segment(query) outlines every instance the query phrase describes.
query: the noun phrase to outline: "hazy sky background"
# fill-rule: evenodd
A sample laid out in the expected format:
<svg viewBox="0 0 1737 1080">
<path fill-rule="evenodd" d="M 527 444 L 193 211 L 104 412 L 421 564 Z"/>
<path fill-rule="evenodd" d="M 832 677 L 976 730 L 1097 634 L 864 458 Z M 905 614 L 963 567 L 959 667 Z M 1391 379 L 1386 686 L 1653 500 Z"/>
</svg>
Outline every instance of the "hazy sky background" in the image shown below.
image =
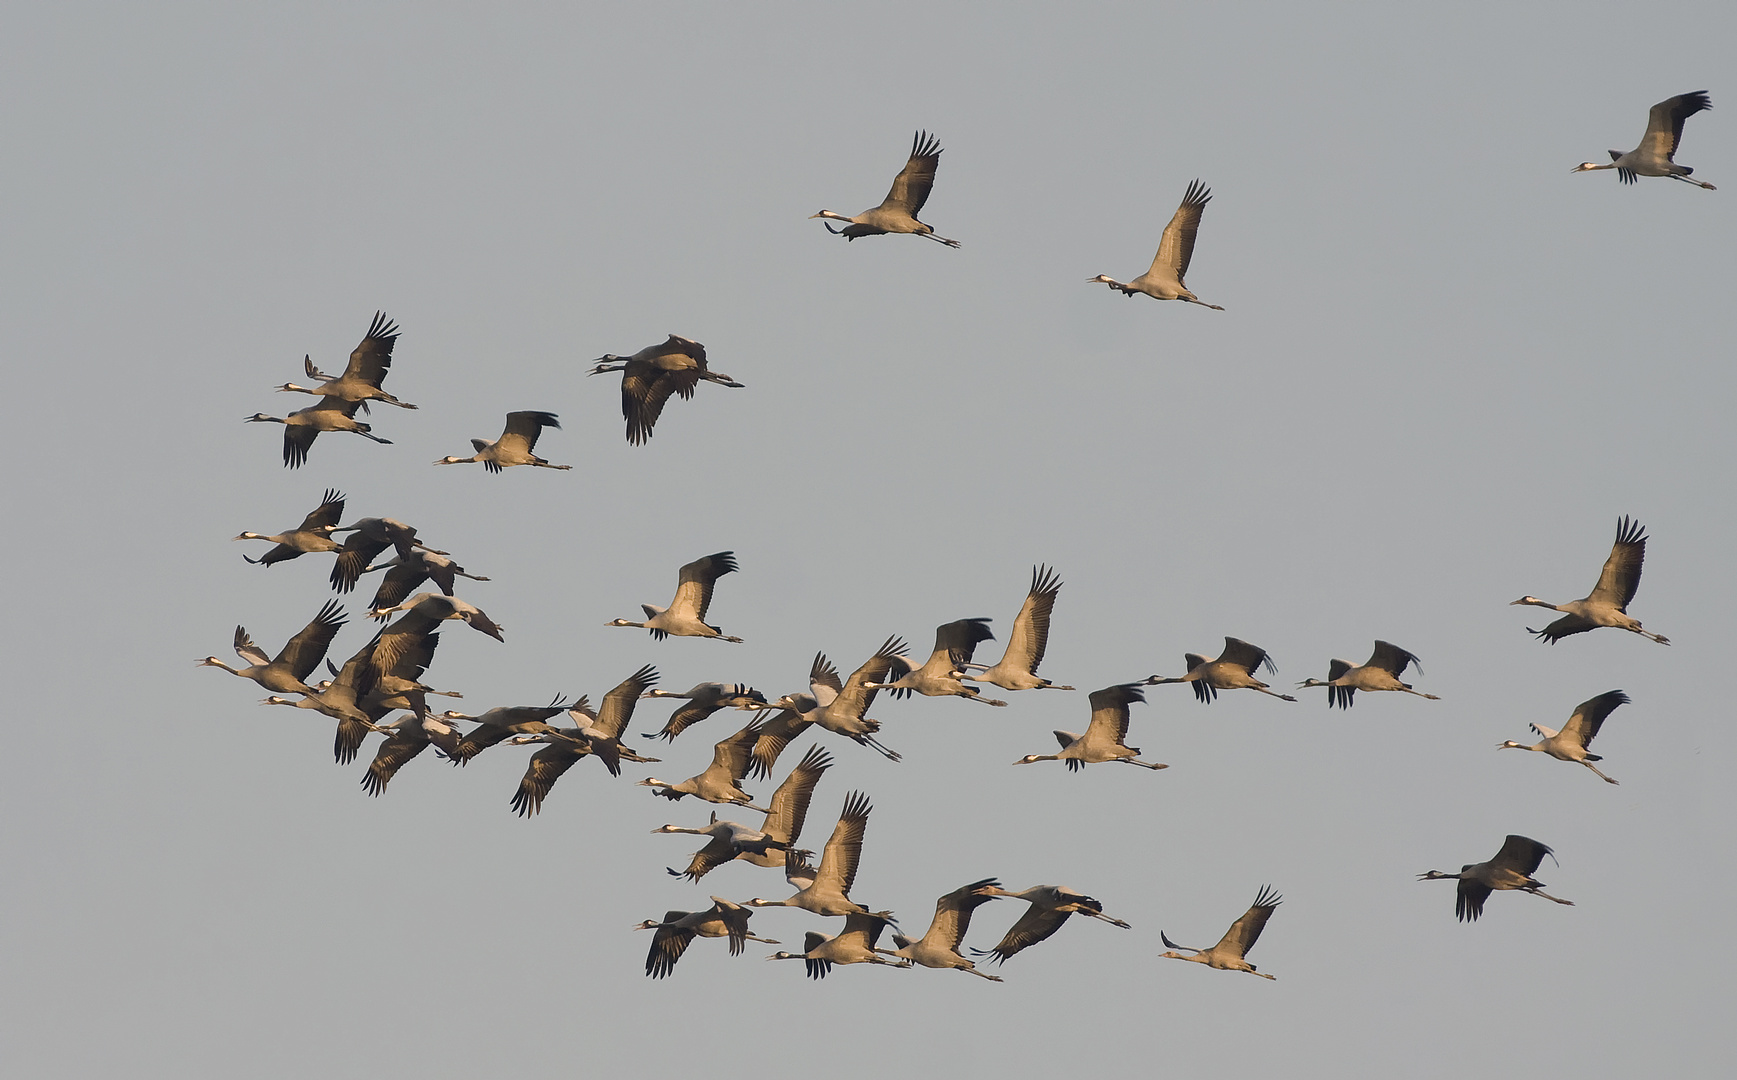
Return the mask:
<svg viewBox="0 0 1737 1080">
<path fill-rule="evenodd" d="M 939 1075 L 1456 1076 L 1479 1061 L 1529 1075 L 1715 1075 L 1729 1009 L 1734 873 L 1731 706 L 1719 682 L 1733 652 L 1731 349 L 1737 147 L 1730 5 L 1138 5 L 643 4 L 595 15 L 557 5 L 40 5 L 14 10 L 0 47 L 4 278 L 12 743 L 5 758 L 3 1055 L 19 1076 L 434 1077 L 695 1071 L 723 1077 Z M 988 983 L 950 972 L 840 967 L 825 981 L 699 940 L 667 981 L 647 980 L 639 921 L 725 897 L 787 896 L 779 874 L 738 862 L 693 885 L 664 874 L 698 845 L 650 829 L 705 821 L 708 805 L 658 801 L 632 778 L 691 776 L 741 718 L 718 716 L 617 781 L 581 761 L 529 822 L 508 809 L 527 754 L 499 747 L 459 772 L 426 753 L 376 801 L 330 759 L 332 724 L 192 661 L 227 650 L 237 622 L 273 652 L 326 601 L 328 557 L 249 567 L 231 535 L 292 527 L 330 485 L 349 494 L 348 518 L 393 515 L 491 581 L 460 590 L 507 628 L 504 645 L 454 625 L 428 677 L 474 711 L 605 690 L 648 661 L 671 690 L 712 679 L 796 692 L 817 649 L 848 672 L 894 633 L 925 655 L 939 622 L 988 615 L 1003 642 L 1038 561 L 1065 577 L 1043 674 L 1081 693 L 1022 693 L 998 711 L 944 698 L 875 704 L 897 766 L 837 738 L 804 835 L 818 848 L 851 788 L 875 800 L 855 896 L 922 934 L 938 895 L 979 877 L 1080 888 L 1133 930 L 1076 919 Z M 1415 684 L 1443 701 L 1363 694 L 1349 714 L 1237 692 L 1203 708 L 1184 687 L 1153 687 L 1128 737 L 1169 771 L 1008 764 L 1087 722 L 1086 690 L 1181 668 L 1232 634 L 1268 647 L 1287 686 L 1388 638 L 1425 659 Z M 299 471 L 280 466 L 281 428 L 239 421 L 309 403 L 271 390 L 313 360 L 336 372 L 379 308 L 403 327 L 388 388 L 421 411 L 374 410 L 386 446 L 325 434 Z M 713 365 L 748 385 L 671 403 L 645 448 L 624 443 L 616 379 L 586 379 L 586 362 L 675 332 L 706 343 Z M 1545 647 L 1523 633 L 1549 614 L 1505 605 L 1525 592 L 1564 602 L 1589 590 L 1623 513 L 1653 536 L 1634 613 L 1673 647 L 1606 630 Z M 921 127 L 946 147 L 925 219 L 964 248 L 884 236 L 847 244 L 805 216 L 876 205 Z M 1491 857 L 1510 831 L 1556 847 L 1538 875 L 1575 908 L 1499 893 L 1475 926 L 1453 921 L 1453 885 L 1412 878 Z M 739 555 L 710 615 L 747 644 L 666 640 L 602 625 L 669 599 L 680 563 L 725 548 Z M 1212 187 L 1188 285 L 1225 312 L 1117 295 L 1085 279 L 1142 273 L 1188 181 Z M 1568 170 L 1637 143 L 1654 101 L 1706 87 L 1716 108 L 1689 120 L 1679 159 L 1723 190 Z M 1613 687 L 1631 693 L 1595 745 L 1616 788 L 1569 764 L 1493 748 Z M 1160 935 L 1210 945 L 1268 882 L 1286 897 L 1251 957 L 1276 983 L 1157 960 Z M 428 466 L 498 432 L 510 408 L 559 412 L 538 450 L 572 473 Z M 839 922 L 774 908 L 751 925 L 790 946 Z M 1024 908 L 1009 900 L 979 910 L 966 944 L 988 948 Z M 363 589 L 331 652 L 340 662 L 367 641 Z M 632 730 L 656 731 L 670 707 L 648 701 Z"/>
</svg>

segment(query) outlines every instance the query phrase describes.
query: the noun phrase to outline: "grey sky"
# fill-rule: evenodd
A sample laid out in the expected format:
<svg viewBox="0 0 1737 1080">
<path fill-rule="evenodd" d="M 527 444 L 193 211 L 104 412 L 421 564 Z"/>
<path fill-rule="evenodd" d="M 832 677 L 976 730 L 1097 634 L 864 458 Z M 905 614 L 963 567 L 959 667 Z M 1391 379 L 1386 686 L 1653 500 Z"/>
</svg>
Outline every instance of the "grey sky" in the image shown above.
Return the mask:
<svg viewBox="0 0 1737 1080">
<path fill-rule="evenodd" d="M 432 1077 L 706 1068 L 723 1077 L 794 1077 L 834 1039 L 853 1039 L 838 1076 L 1177 1073 L 1450 1077 L 1477 1059 L 1540 1075 L 1714 1075 L 1734 938 L 1718 909 L 1734 888 L 1730 708 L 1717 681 L 1732 650 L 1732 273 L 1737 167 L 1730 5 L 1221 5 L 1195 10 L 1152 5 L 645 5 L 608 13 L 460 5 L 59 5 L 16 11 L 0 44 L 4 281 L 12 721 L 0 795 L 6 817 L 1 1050 L 20 1075 Z M 808 821 L 818 842 L 852 787 L 875 800 L 856 897 L 922 933 L 937 895 L 980 877 L 1081 888 L 1134 929 L 1079 922 L 1006 965 L 1004 986 L 945 972 L 838 968 L 823 984 L 701 940 L 667 981 L 646 980 L 641 918 L 784 890 L 776 873 L 732 864 L 694 886 L 663 874 L 696 846 L 651 828 L 703 822 L 708 806 L 666 803 L 581 762 L 528 823 L 508 811 L 524 752 L 497 748 L 459 772 L 426 754 L 375 801 L 330 760 L 330 722 L 253 704 L 264 694 L 191 662 L 226 650 L 237 622 L 274 651 L 329 595 L 321 556 L 261 570 L 227 537 L 291 526 L 332 485 L 349 493 L 349 517 L 393 515 L 492 580 L 460 591 L 506 626 L 505 644 L 453 628 L 429 676 L 473 710 L 605 690 L 648 661 L 671 690 L 712 678 L 795 692 L 818 649 L 848 672 L 894 632 L 926 653 L 936 623 L 984 615 L 1004 642 L 1035 562 L 1065 578 L 1043 674 L 1083 692 L 1016 695 L 1007 710 L 945 700 L 876 703 L 898 766 L 840 740 Z M 1086 722 L 1085 690 L 1180 668 L 1230 634 L 1268 647 L 1287 686 L 1387 638 L 1419 654 L 1433 702 L 1363 694 L 1349 714 L 1233 692 L 1202 708 L 1183 687 L 1153 687 L 1128 736 L 1167 772 L 1007 764 Z M 280 429 L 239 420 L 306 404 L 269 387 L 342 360 L 380 308 L 403 327 L 389 388 L 421 411 L 374 410 L 387 446 L 326 434 L 297 472 L 279 465 Z M 747 390 L 708 387 L 667 409 L 647 447 L 625 445 L 615 379 L 585 379 L 585 361 L 675 333 L 697 338 Z M 1633 610 L 1671 649 L 1608 630 L 1544 647 L 1521 632 L 1546 614 L 1507 601 L 1585 595 L 1623 513 L 1647 524 L 1651 557 Z M 925 219 L 963 249 L 886 236 L 845 244 L 805 216 L 875 205 L 921 127 L 946 147 Z M 1573 909 L 1502 893 L 1474 927 L 1453 922 L 1453 886 L 1412 877 L 1490 857 L 1510 831 L 1557 848 L 1539 874 Z M 1706 87 L 1715 109 L 1689 121 L 1678 158 L 1724 190 L 1568 171 L 1637 142 L 1652 102 Z M 603 628 L 669 596 L 679 563 L 726 548 L 741 560 L 710 612 L 741 647 Z M 1086 278 L 1140 274 L 1193 178 L 1212 187 L 1188 284 L 1224 313 L 1114 294 Z M 1598 740 L 1615 788 L 1568 764 L 1493 750 L 1613 687 L 1632 694 Z M 1155 960 L 1160 934 L 1208 945 L 1269 881 L 1286 897 L 1252 958 L 1276 983 Z M 428 466 L 498 432 L 509 408 L 559 412 L 539 451 L 572 473 Z M 684 734 L 654 775 L 698 772 L 734 715 Z M 837 923 L 772 909 L 752 929 L 790 945 Z M 988 948 L 1021 905 L 981 908 L 967 944 Z M 336 658 L 366 642 L 358 591 Z M 633 730 L 654 731 L 670 710 L 648 701 Z"/>
</svg>

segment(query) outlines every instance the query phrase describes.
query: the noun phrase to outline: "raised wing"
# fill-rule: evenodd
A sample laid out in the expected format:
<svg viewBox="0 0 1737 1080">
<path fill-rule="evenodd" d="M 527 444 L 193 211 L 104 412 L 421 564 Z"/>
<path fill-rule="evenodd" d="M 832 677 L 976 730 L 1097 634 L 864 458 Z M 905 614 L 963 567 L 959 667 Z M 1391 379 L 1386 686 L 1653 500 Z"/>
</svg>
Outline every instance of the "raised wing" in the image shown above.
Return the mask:
<svg viewBox="0 0 1737 1080">
<path fill-rule="evenodd" d="M 639 669 L 607 693 L 603 698 L 594 727 L 610 739 L 618 740 L 622 737 L 636 705 L 642 694 L 656 683 L 661 677 L 655 667 L 648 664 Z"/>
<path fill-rule="evenodd" d="M 1231 637 L 1226 637 L 1224 650 L 1216 661 L 1229 663 L 1242 667 L 1252 673 L 1256 672 L 1263 666 L 1270 672 L 1276 670 L 1265 650 L 1248 642 Z"/>
<path fill-rule="evenodd" d="M 1282 901 L 1281 897 L 1268 886 L 1262 886 L 1252 907 L 1236 920 L 1212 951 L 1222 953 L 1228 952 L 1243 958 L 1257 941 L 1273 911 Z"/>
<path fill-rule="evenodd" d="M 724 551 L 700 558 L 681 567 L 678 588 L 670 608 L 671 614 L 686 614 L 703 621 L 710 603 L 716 579 L 739 569 L 732 551 Z"/>
<path fill-rule="evenodd" d="M 810 686 L 819 705 L 823 707 L 831 702 L 843 689 L 843 684 L 836 668 L 823 653 L 817 653 L 811 665 Z M 831 696 L 823 699 L 822 688 L 831 692 Z"/>
<path fill-rule="evenodd" d="M 1645 555 L 1647 538 L 1642 525 L 1625 516 L 1619 522 L 1617 535 L 1612 550 L 1603 567 L 1597 584 L 1588 599 L 1613 603 L 1624 612 L 1637 591 Z"/>
<path fill-rule="evenodd" d="M 1492 865 L 1517 872 L 1530 877 L 1538 868 L 1546 855 L 1554 855 L 1551 848 L 1535 840 L 1519 835 L 1511 834 L 1506 837 L 1503 845 L 1495 857 L 1490 860 Z"/>
<path fill-rule="evenodd" d="M 972 660 L 976 646 L 981 642 L 994 640 L 994 634 L 988 629 L 989 618 L 980 617 L 957 620 L 937 627 L 934 652 L 930 660 L 945 654 L 952 667 L 957 667 Z"/>
<path fill-rule="evenodd" d="M 751 722 L 743 729 L 715 745 L 713 767 L 727 771 L 732 780 L 737 783 L 744 779 L 750 767 L 754 749 L 761 732 L 760 724 L 756 720 Z"/>
<path fill-rule="evenodd" d="M 345 495 L 335 489 L 327 489 L 323 496 L 321 505 L 305 516 L 297 531 L 314 531 L 321 530 L 328 526 L 337 526 L 341 520 L 346 501 Z"/>
<path fill-rule="evenodd" d="M 1649 112 L 1648 126 L 1641 142 L 1642 149 L 1670 160 L 1679 146 L 1684 123 L 1689 116 L 1712 107 L 1706 91 L 1696 91 L 1672 97 L 1653 106 Z"/>
<path fill-rule="evenodd" d="M 359 379 L 379 388 L 391 364 L 392 354 L 399 332 L 396 324 L 377 311 L 365 337 L 351 354 L 344 378 Z"/>
<path fill-rule="evenodd" d="M 911 154 L 905 166 L 897 176 L 881 206 L 885 208 L 900 208 L 915 218 L 923 207 L 932 190 L 942 150 L 936 137 L 924 131 L 919 131 L 914 135 Z"/>
<path fill-rule="evenodd" d="M 497 444 L 503 451 L 514 450 L 527 454 L 532 453 L 542 430 L 546 428 L 561 428 L 556 414 L 540 411 L 516 411 L 507 413 L 505 429 Z"/>
<path fill-rule="evenodd" d="M 816 885 L 827 885 L 848 896 L 857 872 L 867 821 L 872 809 L 867 796 L 860 792 L 852 792 L 847 795 L 840 818 L 825 846 L 815 880 Z"/>
<path fill-rule="evenodd" d="M 1045 656 L 1051 615 L 1056 598 L 1063 584 L 1052 568 L 1043 565 L 1034 568 L 1032 582 L 1028 595 L 1014 621 L 1002 663 L 1017 664 L 1033 675 Z"/>
<path fill-rule="evenodd" d="M 762 830 L 769 836 L 786 844 L 794 844 L 800 836 L 814 789 L 822 775 L 834 763 L 831 755 L 816 743 L 806 754 L 773 794 Z M 763 731 L 758 738 L 765 738 Z"/>
<path fill-rule="evenodd" d="M 909 646 L 902 638 L 896 636 L 888 638 L 878 650 L 853 673 L 833 703 L 828 706 L 832 714 L 843 713 L 855 718 L 863 718 L 878 692 L 864 684 L 884 682 L 891 671 L 893 663 Z"/>
<path fill-rule="evenodd" d="M 1398 679 L 1409 665 L 1416 665 L 1421 673 L 1421 664 L 1416 656 L 1410 652 L 1388 642 L 1377 640 L 1374 644 L 1374 651 L 1367 665 L 1387 671 Z"/>
<path fill-rule="evenodd" d="M 1613 690 L 1587 700 L 1578 705 L 1563 729 L 1579 741 L 1582 747 L 1588 746 L 1597 735 L 1607 717 L 1619 706 L 1629 703 L 1631 699 L 1622 690 Z"/>
<path fill-rule="evenodd" d="M 1178 286 L 1183 286 L 1194 248 L 1198 229 L 1204 207 L 1211 197 L 1210 191 L 1197 179 L 1190 184 L 1180 205 L 1163 232 L 1160 245 L 1148 274 L 1172 277 Z"/>
<path fill-rule="evenodd" d="M 326 602 L 311 622 L 289 640 L 273 662 L 286 665 L 297 680 L 305 682 L 308 676 L 315 670 L 337 632 L 346 623 L 341 608 L 336 600 Z"/>
<path fill-rule="evenodd" d="M 1087 736 L 1092 741 L 1124 746 L 1129 720 L 1129 705 L 1134 702 L 1145 702 L 1144 694 L 1139 684 L 1123 684 L 1105 688 L 1091 693 L 1089 697 L 1092 713 Z"/>
<path fill-rule="evenodd" d="M 981 905 L 995 899 L 994 895 L 983 890 L 990 888 L 1000 889 L 1002 883 L 993 877 L 968 884 L 940 897 L 937 902 L 935 915 L 923 939 L 933 944 L 942 944 L 956 953 L 968 928 L 972 912 Z"/>
</svg>

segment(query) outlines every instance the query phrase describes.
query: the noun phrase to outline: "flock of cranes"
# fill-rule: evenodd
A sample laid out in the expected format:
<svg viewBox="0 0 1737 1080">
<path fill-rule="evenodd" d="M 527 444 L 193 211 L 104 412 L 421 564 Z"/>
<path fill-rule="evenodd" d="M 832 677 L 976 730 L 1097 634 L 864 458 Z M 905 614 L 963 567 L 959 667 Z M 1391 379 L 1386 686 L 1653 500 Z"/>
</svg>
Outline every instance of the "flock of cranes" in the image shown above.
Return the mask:
<svg viewBox="0 0 1737 1080">
<path fill-rule="evenodd" d="M 1062 582 L 1055 568 L 1038 564 L 995 664 L 976 662 L 977 648 L 996 639 L 988 617 L 959 618 L 936 627 L 933 649 L 921 663 L 894 634 L 845 678 L 823 652 L 813 656 L 806 689 L 773 698 L 742 682 L 703 682 L 680 694 L 660 689 L 657 667 L 646 663 L 602 696 L 599 707 L 557 693 L 546 706 L 496 706 L 475 714 L 429 708 L 429 696 L 461 697 L 423 682 L 445 628 L 455 621 L 503 643 L 506 630 L 479 608 L 453 595 L 459 579 L 487 582 L 420 538 L 417 528 L 385 516 L 344 521 L 348 497 L 330 487 L 296 527 L 277 533 L 244 532 L 233 538 L 275 545 L 248 563 L 270 567 L 309 555 L 334 554 L 328 582 L 341 597 L 373 572 L 384 572 L 365 613 L 380 629 L 340 666 L 325 656 L 347 620 L 341 601 L 331 598 L 273 657 L 239 625 L 232 640 L 242 668 L 210 655 L 199 662 L 252 681 L 269 693 L 264 703 L 310 710 L 335 721 L 334 759 L 348 765 L 375 733 L 382 736 L 360 782 L 368 795 L 383 796 L 396 774 L 430 747 L 456 767 L 497 746 L 536 746 L 507 808 L 522 818 L 537 816 L 559 779 L 588 756 L 598 758 L 609 777 L 621 777 L 624 764 L 656 764 L 623 741 L 640 701 L 677 700 L 660 730 L 640 734 L 670 744 L 719 712 L 746 715 L 745 725 L 715 742 L 709 766 L 679 782 L 643 776 L 636 783 L 677 804 L 690 796 L 732 813 L 759 812 L 758 828 L 711 813 L 705 825 L 666 824 L 653 832 L 708 838 L 672 876 L 696 883 L 720 866 L 737 861 L 782 872 L 793 893 L 782 899 L 713 897 L 710 909 L 668 912 L 635 928 L 655 930 L 644 968 L 653 979 L 670 976 L 694 938 L 725 938 L 734 956 L 750 941 L 781 944 L 748 932 L 756 910 L 782 906 L 845 922 L 837 935 L 807 932 L 800 952 L 777 951 L 767 959 L 801 959 L 816 980 L 841 964 L 956 970 L 999 983 L 964 954 L 964 940 L 976 910 L 1003 897 L 1029 905 L 992 948 L 970 950 L 999 964 L 1052 936 L 1075 914 L 1130 929 L 1088 894 L 1048 883 L 1010 892 L 991 876 L 945 891 L 922 938 L 905 937 L 891 910 L 874 910 L 852 897 L 873 807 L 868 792 L 851 790 L 820 853 L 799 846 L 812 799 L 835 758 L 822 742 L 836 735 L 897 763 L 903 756 L 882 741 L 883 721 L 869 715 L 877 698 L 957 697 L 997 708 L 1009 704 L 982 689 L 1074 691 L 1039 675 Z M 1014 765 L 1061 760 L 1071 772 L 1112 761 L 1165 771 L 1127 743 L 1132 705 L 1147 702 L 1145 687 L 1187 682 L 1203 705 L 1223 691 L 1246 689 L 1295 704 L 1257 676 L 1276 669 L 1265 648 L 1228 636 L 1218 657 L 1186 654 L 1184 674 L 1114 684 L 1088 693 L 1090 717 L 1085 733 L 1056 730 L 1059 752 L 1023 756 Z M 277 390 L 314 395 L 316 403 L 280 419 L 260 413 L 247 420 L 284 424 L 283 464 L 299 468 L 320 432 L 348 431 L 385 443 L 354 416 L 374 402 L 416 410 L 383 389 L 400 331 L 378 312 L 341 376 L 330 376 L 303 358 L 311 388 L 285 382 Z M 674 334 L 630 356 L 604 355 L 589 374 L 619 374 L 627 442 L 644 444 L 671 396 L 691 399 L 701 381 L 739 389 L 743 384 L 708 367 L 705 346 Z M 1608 626 L 1669 644 L 1626 612 L 1638 589 L 1647 539 L 1642 525 L 1624 516 L 1594 591 L 1581 600 L 1556 605 L 1528 595 L 1514 602 L 1563 613 L 1534 636 L 1547 643 Z M 941 150 L 936 137 L 921 131 L 883 204 L 850 218 L 826 209 L 813 216 L 847 238 L 911 233 L 957 248 L 918 218 L 934 186 Z M 654 641 L 688 637 L 743 643 L 707 621 L 718 580 L 739 570 L 734 551 L 720 551 L 683 564 L 669 606 L 643 605 L 644 621 L 616 618 L 603 625 L 647 630 Z M 1457 879 L 1457 918 L 1476 921 L 1492 891 L 1527 891 L 1564 905 L 1532 876 L 1551 848 L 1528 837 L 1509 835 L 1495 857 L 1452 874 L 1431 870 L 1419 880 Z M 1150 270 L 1126 284 L 1102 275 L 1091 279 L 1122 292 L 1204 305 L 1184 284 L 1209 190 L 1196 179 L 1166 229 Z M 1712 188 L 1672 161 L 1685 118 L 1711 106 L 1702 91 L 1655 105 L 1640 148 L 1576 170 L 1617 168 L 1621 177 L 1665 176 Z M 1377 639 L 1367 663 L 1331 659 L 1326 679 L 1306 678 L 1299 688 L 1326 687 L 1329 708 L 1350 709 L 1358 692 L 1396 692 L 1439 701 L 1401 679 L 1421 662 L 1402 647 Z M 1273 979 L 1246 959 L 1282 899 L 1263 885 L 1252 904 L 1211 949 L 1180 947 L 1160 932 L 1166 957 Z M 561 426 L 551 411 L 512 411 L 498 440 L 472 439 L 473 456 L 441 458 L 434 465 L 481 463 L 491 474 L 516 465 L 567 470 L 534 454 L 541 434 Z M 1610 784 L 1587 747 L 1627 694 L 1614 689 L 1579 704 L 1560 732 L 1532 724 L 1542 742 L 1499 744 L 1582 765 Z M 816 737 L 761 807 L 742 783 L 772 779 L 784 749 L 807 734 Z M 879 944 L 890 927 L 893 950 Z"/>
</svg>

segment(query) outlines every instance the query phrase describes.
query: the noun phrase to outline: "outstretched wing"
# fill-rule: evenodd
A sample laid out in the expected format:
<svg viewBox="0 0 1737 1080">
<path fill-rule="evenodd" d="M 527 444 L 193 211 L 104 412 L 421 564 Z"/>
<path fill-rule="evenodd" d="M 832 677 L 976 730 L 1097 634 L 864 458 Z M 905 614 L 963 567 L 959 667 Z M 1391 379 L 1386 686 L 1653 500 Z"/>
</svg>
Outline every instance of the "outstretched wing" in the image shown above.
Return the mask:
<svg viewBox="0 0 1737 1080">
<path fill-rule="evenodd" d="M 1617 536 L 1611 552 L 1602 569 L 1598 582 L 1589 599 L 1613 603 L 1624 612 L 1637 591 L 1645 555 L 1647 538 L 1642 525 L 1625 516 L 1619 520 Z"/>
<path fill-rule="evenodd" d="M 848 896 L 858 868 L 867 821 L 872 809 L 867 796 L 861 792 L 852 791 L 848 794 L 839 820 L 823 851 L 822 858 L 816 874 L 815 884 L 829 886 Z"/>
<path fill-rule="evenodd" d="M 738 567 L 732 551 L 724 551 L 703 557 L 681 567 L 678 588 L 670 607 L 672 614 L 686 614 L 703 621 L 709 607 L 715 582 L 719 577 L 736 571 Z"/>
<path fill-rule="evenodd" d="M 1579 741 L 1582 747 L 1588 746 L 1597 735 L 1607 717 L 1619 706 L 1629 703 L 1631 699 L 1622 690 L 1613 690 L 1587 700 L 1578 705 L 1563 729 Z"/>
<path fill-rule="evenodd" d="M 1696 113 L 1712 108 L 1706 91 L 1697 91 L 1676 96 L 1661 102 L 1650 108 L 1647 128 L 1641 143 L 1641 150 L 1672 160 L 1679 145 L 1685 120 Z"/>
<path fill-rule="evenodd" d="M 346 501 L 345 495 L 335 489 L 327 489 L 323 496 L 321 505 L 305 516 L 297 531 L 314 531 L 323 529 L 327 526 L 337 526 L 341 520 Z"/>
<path fill-rule="evenodd" d="M 1282 901 L 1281 897 L 1268 886 L 1262 886 L 1253 905 L 1240 917 L 1232 925 L 1212 951 L 1233 953 L 1236 957 L 1244 957 L 1257 941 L 1273 911 Z"/>
<path fill-rule="evenodd" d="M 1421 673 L 1421 665 L 1416 656 L 1408 651 L 1386 641 L 1376 640 L 1374 644 L 1374 651 L 1368 665 L 1387 671 L 1396 678 L 1400 677 L 1409 665 L 1417 665 Z M 1334 674 L 1333 678 L 1340 677 Z"/>
<path fill-rule="evenodd" d="M 532 453 L 542 430 L 547 427 L 559 429 L 560 425 L 556 414 L 540 411 L 516 411 L 507 413 L 505 430 L 496 445 L 503 451 L 514 450 L 527 454 Z"/>
<path fill-rule="evenodd" d="M 1052 610 L 1062 584 L 1054 570 L 1045 564 L 1034 568 L 1031 587 L 1014 622 L 1002 663 L 1017 665 L 1033 675 L 1044 658 Z"/>
<path fill-rule="evenodd" d="M 914 135 L 911 155 L 904 167 L 895 179 L 881 206 L 886 209 L 901 208 L 915 219 L 929 196 L 935 180 L 941 148 L 937 138 L 924 131 L 919 131 Z"/>
<path fill-rule="evenodd" d="M 622 737 L 636 705 L 642 694 L 659 680 L 660 674 L 654 666 L 648 664 L 639 669 L 613 688 L 604 696 L 594 726 L 608 738 L 618 740 Z"/>
<path fill-rule="evenodd" d="M 1169 276 L 1180 286 L 1189 267 L 1204 206 L 1211 198 L 1210 191 L 1197 179 L 1190 184 L 1180 205 L 1163 232 L 1159 249 L 1148 273 L 1152 275 Z"/>
<path fill-rule="evenodd" d="M 366 335 L 351 354 L 345 374 L 345 378 L 358 379 L 379 387 L 391 365 L 392 354 L 399 332 L 395 323 L 377 311 Z"/>
<path fill-rule="evenodd" d="M 298 681 L 305 682 L 324 656 L 337 631 L 345 624 L 344 613 L 336 600 L 326 602 L 311 622 L 289 640 L 273 662 L 287 666 Z"/>
</svg>

